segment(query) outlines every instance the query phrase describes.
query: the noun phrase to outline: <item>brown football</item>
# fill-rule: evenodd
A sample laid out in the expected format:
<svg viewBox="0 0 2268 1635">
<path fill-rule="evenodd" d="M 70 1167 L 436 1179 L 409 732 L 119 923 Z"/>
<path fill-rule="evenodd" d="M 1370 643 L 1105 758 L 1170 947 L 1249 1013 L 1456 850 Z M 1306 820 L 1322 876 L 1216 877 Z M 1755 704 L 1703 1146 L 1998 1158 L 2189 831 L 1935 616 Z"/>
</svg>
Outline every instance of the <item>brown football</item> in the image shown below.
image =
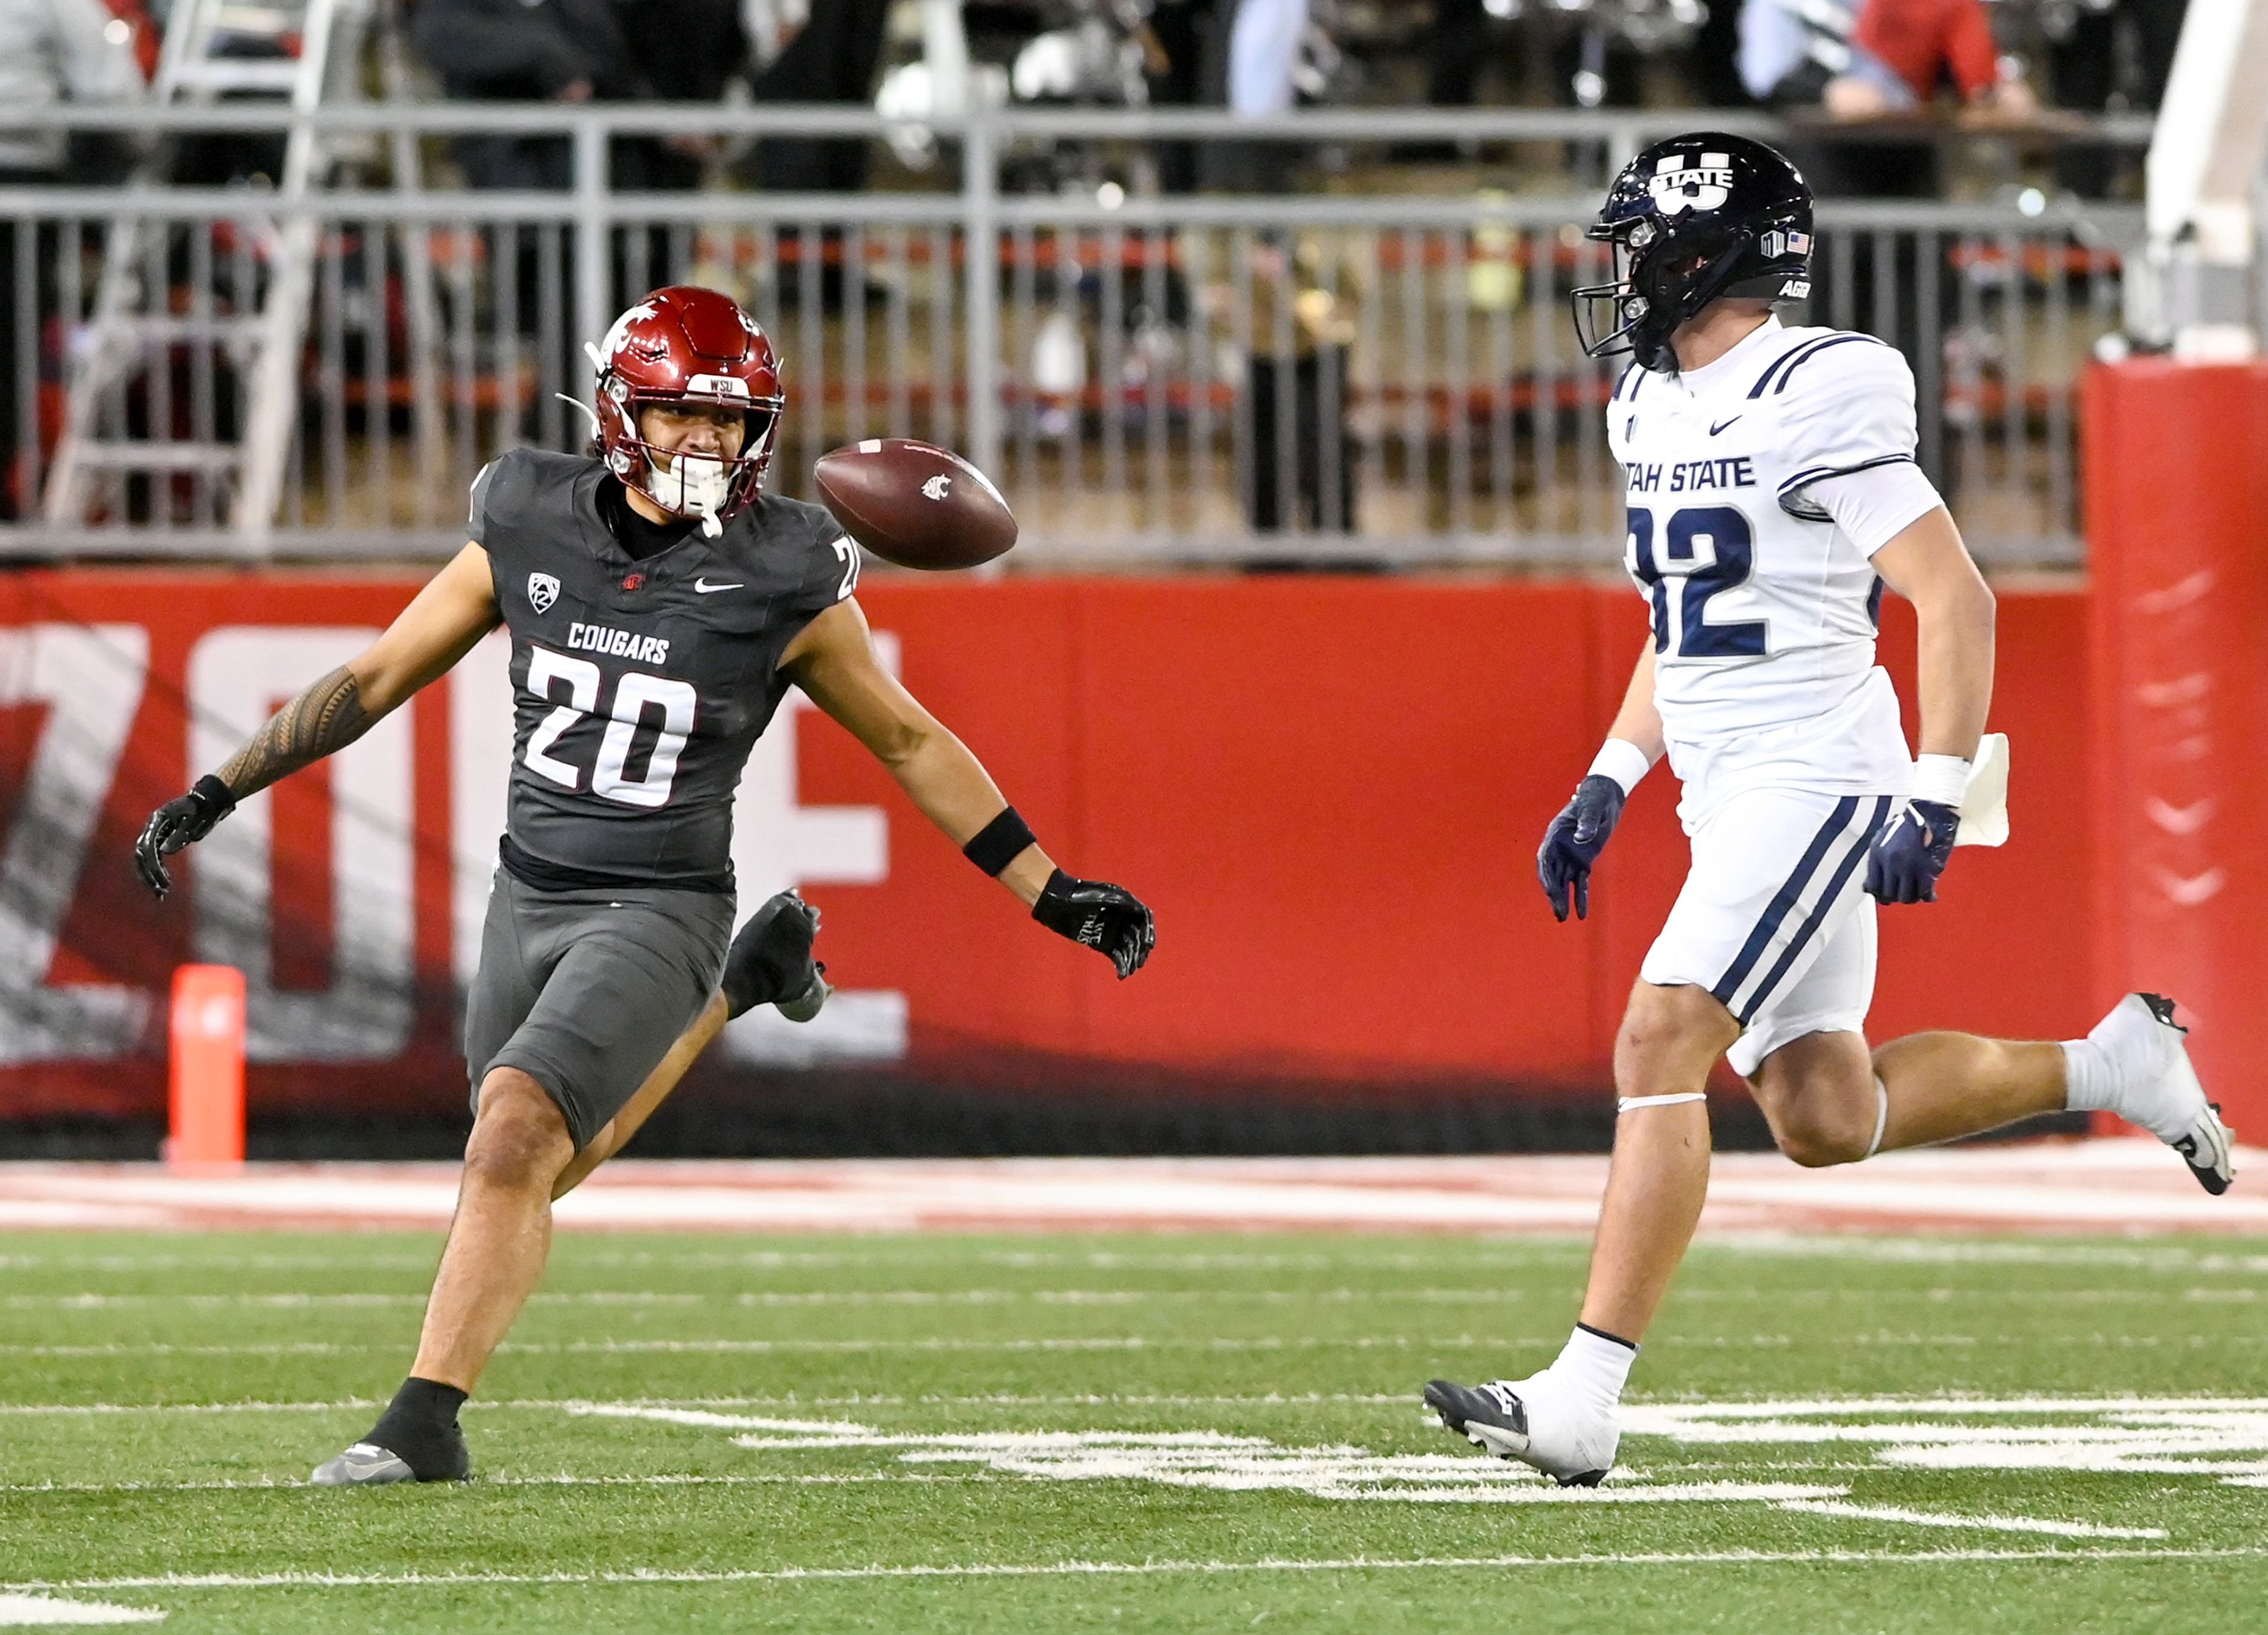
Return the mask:
<svg viewBox="0 0 2268 1635">
<path fill-rule="evenodd" d="M 1012 548 L 1017 538 L 1017 523 L 994 485 L 975 466 L 945 449 L 911 439 L 867 439 L 828 452 L 819 459 L 814 471 L 818 495 L 849 534 L 873 554 L 901 567 L 928 570 L 966 568 L 990 561 Z"/>
</svg>

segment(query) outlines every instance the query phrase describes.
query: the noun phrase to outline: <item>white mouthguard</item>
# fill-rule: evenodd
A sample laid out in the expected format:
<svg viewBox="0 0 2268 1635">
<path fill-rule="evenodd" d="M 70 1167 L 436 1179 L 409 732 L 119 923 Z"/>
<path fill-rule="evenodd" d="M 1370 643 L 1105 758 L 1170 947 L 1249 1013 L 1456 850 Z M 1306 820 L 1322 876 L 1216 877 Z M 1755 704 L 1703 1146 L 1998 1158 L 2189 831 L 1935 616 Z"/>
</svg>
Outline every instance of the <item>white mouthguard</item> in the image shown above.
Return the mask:
<svg viewBox="0 0 2268 1635">
<path fill-rule="evenodd" d="M 648 462 L 652 491 L 666 508 L 701 518 L 704 533 L 712 538 L 721 534 L 723 525 L 717 514 L 730 493 L 730 477 L 725 463 L 713 456 L 680 454 L 673 458 L 671 467 L 665 469 L 649 454 Z M 668 497 L 674 492 L 674 502 Z"/>
</svg>

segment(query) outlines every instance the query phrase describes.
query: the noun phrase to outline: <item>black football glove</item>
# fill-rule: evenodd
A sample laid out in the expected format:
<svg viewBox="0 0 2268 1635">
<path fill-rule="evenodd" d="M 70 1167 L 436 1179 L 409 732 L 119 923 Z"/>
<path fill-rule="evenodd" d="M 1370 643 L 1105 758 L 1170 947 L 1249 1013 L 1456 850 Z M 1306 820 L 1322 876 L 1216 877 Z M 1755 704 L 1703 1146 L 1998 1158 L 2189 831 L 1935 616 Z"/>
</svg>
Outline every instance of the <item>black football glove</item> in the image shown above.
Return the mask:
<svg viewBox="0 0 2268 1635">
<path fill-rule="evenodd" d="M 173 883 L 163 861 L 204 837 L 235 808 L 236 799 L 222 780 L 209 774 L 201 778 L 188 792 L 160 806 L 150 817 L 135 846 L 136 869 L 144 884 L 161 900 L 167 895 Z"/>
<path fill-rule="evenodd" d="M 1057 869 L 1033 907 L 1033 918 L 1058 935 L 1101 952 L 1111 959 L 1122 981 L 1143 966 L 1155 943 L 1154 920 L 1150 910 L 1120 885 L 1077 879 Z"/>
<path fill-rule="evenodd" d="M 1588 878 L 1593 865 L 1616 825 L 1627 796 L 1616 779 L 1594 773 L 1583 778 L 1572 799 L 1551 822 L 1537 854 L 1537 874 L 1558 921 L 1566 920 L 1571 904 L 1579 920 L 1587 917 Z"/>
<path fill-rule="evenodd" d="M 1911 799 L 1875 838 L 1867 854 L 1865 891 L 1884 904 L 1910 904 L 1936 901 L 1936 882 L 1948 863 L 1957 833 L 1960 814 L 1953 808 L 1934 801 Z"/>
</svg>

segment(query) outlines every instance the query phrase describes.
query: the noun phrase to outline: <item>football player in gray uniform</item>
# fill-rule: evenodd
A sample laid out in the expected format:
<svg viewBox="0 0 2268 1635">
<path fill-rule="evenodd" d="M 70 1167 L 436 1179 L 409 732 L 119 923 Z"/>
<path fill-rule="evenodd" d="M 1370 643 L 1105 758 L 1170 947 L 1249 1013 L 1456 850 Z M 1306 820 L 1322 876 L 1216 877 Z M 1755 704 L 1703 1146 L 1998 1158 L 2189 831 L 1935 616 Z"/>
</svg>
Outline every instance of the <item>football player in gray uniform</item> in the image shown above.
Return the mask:
<svg viewBox="0 0 2268 1635">
<path fill-rule="evenodd" d="M 209 832 L 242 799 L 345 745 L 450 668 L 499 622 L 510 632 L 517 722 L 508 816 L 464 1032 L 474 1113 L 459 1200 L 410 1375 L 371 1433 L 314 1472 L 328 1485 L 462 1479 L 471 1468 L 456 1414 L 543 1272 L 554 1201 L 627 1141 L 732 1015 L 767 1001 L 799 1020 L 815 1015 L 828 992 L 812 953 L 818 916 L 791 892 L 771 899 L 734 938 L 731 806 L 747 755 L 792 684 L 872 751 L 924 813 L 1049 928 L 1109 957 L 1122 979 L 1141 967 L 1155 942 L 1151 913 L 1122 887 L 1073 878 L 1057 868 L 974 755 L 881 665 L 855 596 L 858 552 L 822 508 L 762 492 L 783 399 L 772 345 L 735 302 L 706 289 L 657 290 L 618 319 L 599 351 L 596 458 L 515 450 L 484 469 L 474 484 L 468 542 L 368 650 L 291 700 L 228 762 L 152 815 L 136 848 L 142 877 L 160 898 L 171 884 L 164 860 Z"/>
</svg>

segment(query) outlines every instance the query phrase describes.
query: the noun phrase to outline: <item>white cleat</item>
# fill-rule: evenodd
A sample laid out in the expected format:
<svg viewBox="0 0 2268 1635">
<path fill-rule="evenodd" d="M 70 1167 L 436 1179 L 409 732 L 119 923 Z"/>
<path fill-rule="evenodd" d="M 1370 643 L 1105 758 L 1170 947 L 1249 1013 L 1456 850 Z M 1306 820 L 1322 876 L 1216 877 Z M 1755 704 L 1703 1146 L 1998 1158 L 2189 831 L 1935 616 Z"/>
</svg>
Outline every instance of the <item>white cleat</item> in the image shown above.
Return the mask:
<svg viewBox="0 0 2268 1635">
<path fill-rule="evenodd" d="M 2185 1029 L 2175 1022 L 2175 1001 L 2156 994 L 2138 993 L 2127 994 L 2088 1036 L 2109 1063 L 2122 1097 L 2117 1113 L 2156 1135 L 2183 1156 L 2200 1184 L 2216 1196 L 2226 1191 L 2233 1180 L 2232 1135 L 2209 1101 L 2186 1051 Z"/>
<path fill-rule="evenodd" d="M 1521 1382 L 1494 1382 L 1475 1389 L 1440 1380 L 1429 1382 L 1423 1397 L 1447 1427 L 1496 1457 L 1527 1463 L 1565 1486 L 1595 1486 L 1614 1463 L 1620 1432 L 1611 1410 L 1557 1378 L 1548 1368 Z"/>
</svg>

